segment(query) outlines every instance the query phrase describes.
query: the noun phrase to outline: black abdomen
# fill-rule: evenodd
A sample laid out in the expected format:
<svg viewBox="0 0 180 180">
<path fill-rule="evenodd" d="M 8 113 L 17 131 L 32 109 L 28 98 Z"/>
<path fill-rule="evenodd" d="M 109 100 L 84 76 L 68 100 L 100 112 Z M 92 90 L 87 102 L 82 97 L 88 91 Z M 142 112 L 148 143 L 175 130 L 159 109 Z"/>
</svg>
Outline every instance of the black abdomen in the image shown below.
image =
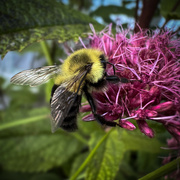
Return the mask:
<svg viewBox="0 0 180 180">
<path fill-rule="evenodd" d="M 57 113 L 53 113 L 57 111 L 64 113 L 62 114 L 65 114 L 65 117 L 62 116 L 62 120 L 63 120 L 59 126 L 60 127 L 65 130 L 69 132 L 72 132 L 78 129 L 77 124 L 77 115 L 79 111 L 79 109 L 81 102 L 81 95 L 77 95 L 76 93 L 73 93 L 69 91 L 64 91 L 64 88 L 62 88 L 58 90 L 62 90 L 63 93 L 62 93 L 60 98 L 59 99 L 56 103 L 57 103 L 52 112 L 53 112 L 52 114 L 54 117 L 55 118 L 58 113 L 56 114 Z M 52 98 L 54 94 L 54 93 L 59 86 L 58 85 L 54 85 L 52 89 L 50 103 L 52 102 Z M 71 103 L 70 102 L 73 102 L 73 104 Z M 69 107 L 68 102 L 70 105 Z M 66 101 L 63 100 L 65 99 Z"/>
<path fill-rule="evenodd" d="M 69 132 L 72 132 L 77 130 L 78 129 L 77 122 L 77 115 L 79 111 L 79 109 L 81 102 L 81 95 L 77 95 L 77 97 L 67 115 L 67 116 L 63 121 L 60 127 L 65 130 Z"/>
</svg>

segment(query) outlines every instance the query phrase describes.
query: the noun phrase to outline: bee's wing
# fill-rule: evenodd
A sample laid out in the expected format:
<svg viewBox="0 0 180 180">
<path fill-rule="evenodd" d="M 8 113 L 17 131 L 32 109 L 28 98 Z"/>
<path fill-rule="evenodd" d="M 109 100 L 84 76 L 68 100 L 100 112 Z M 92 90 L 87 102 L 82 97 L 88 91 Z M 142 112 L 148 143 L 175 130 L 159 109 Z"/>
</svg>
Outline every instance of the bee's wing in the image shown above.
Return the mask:
<svg viewBox="0 0 180 180">
<path fill-rule="evenodd" d="M 57 74 L 60 72 L 60 66 L 54 65 L 52 66 L 47 66 L 33 69 L 25 70 L 15 75 L 11 78 L 11 83 L 21 85 L 26 85 L 35 86 L 40 85 L 47 82 L 48 80 L 52 78 Z"/>
<path fill-rule="evenodd" d="M 52 96 L 51 107 L 51 113 L 52 117 L 51 122 L 52 128 L 52 132 L 55 132 L 61 125 L 63 121 L 67 116 L 67 115 L 75 100 L 77 96 L 77 93 L 68 91 L 63 85 L 61 86 L 59 86 L 54 93 L 53 98 Z"/>
<path fill-rule="evenodd" d="M 55 132 L 61 125 L 63 121 L 67 116 L 69 112 L 77 97 L 78 93 L 78 92 L 80 89 L 80 87 L 85 79 L 86 76 L 89 71 L 89 69 L 82 69 L 77 76 L 75 76 L 70 80 L 65 82 L 58 87 L 55 91 L 52 98 L 51 105 L 51 111 L 52 117 L 51 121 L 52 127 L 52 132 Z M 79 79 L 80 81 L 77 89 L 75 93 L 70 91 L 69 90 Z"/>
</svg>

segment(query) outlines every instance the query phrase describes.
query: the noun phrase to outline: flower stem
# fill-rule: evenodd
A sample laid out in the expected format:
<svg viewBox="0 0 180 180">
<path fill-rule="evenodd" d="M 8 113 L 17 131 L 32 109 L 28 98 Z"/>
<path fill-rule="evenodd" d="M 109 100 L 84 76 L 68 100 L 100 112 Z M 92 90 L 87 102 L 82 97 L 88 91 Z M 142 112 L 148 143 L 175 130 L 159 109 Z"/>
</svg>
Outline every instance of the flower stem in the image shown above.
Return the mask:
<svg viewBox="0 0 180 180">
<path fill-rule="evenodd" d="M 48 65 L 53 65 L 53 61 L 51 57 L 47 43 L 45 41 L 41 41 L 40 43 L 43 51 L 45 55 Z"/>
<path fill-rule="evenodd" d="M 176 170 L 178 166 L 179 168 L 180 164 L 180 157 L 178 157 L 178 158 L 163 166 L 154 171 L 139 179 L 140 180 L 153 180 L 158 179 L 163 176 L 167 175 L 167 174 Z"/>
<path fill-rule="evenodd" d="M 38 115 L 40 116 L 36 116 L 28 118 L 27 118 L 20 120 L 15 121 L 4 124 L 3 123 L 0 127 L 0 131 L 5 129 L 10 128 L 21 125 L 37 121 L 42 120 L 48 117 L 48 115 Z"/>
<path fill-rule="evenodd" d="M 76 179 L 78 176 L 84 169 L 90 161 L 96 152 L 97 150 L 100 146 L 105 140 L 113 130 L 115 128 L 112 128 L 109 132 L 104 135 L 96 145 L 93 150 L 92 150 L 88 156 L 76 172 L 71 178 L 70 176 L 70 180 L 76 180 Z"/>
<path fill-rule="evenodd" d="M 79 133 L 70 133 L 70 135 L 71 135 L 75 138 L 81 142 L 86 145 L 88 145 L 88 143 L 86 139 L 82 137 Z"/>
</svg>

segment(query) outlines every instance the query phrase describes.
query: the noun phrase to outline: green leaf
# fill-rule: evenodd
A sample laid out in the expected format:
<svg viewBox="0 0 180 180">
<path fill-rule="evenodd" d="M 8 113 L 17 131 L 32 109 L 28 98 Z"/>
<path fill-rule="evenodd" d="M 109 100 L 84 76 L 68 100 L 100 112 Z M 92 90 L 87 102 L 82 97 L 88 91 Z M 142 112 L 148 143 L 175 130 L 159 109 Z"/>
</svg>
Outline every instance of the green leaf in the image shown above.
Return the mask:
<svg viewBox="0 0 180 180">
<path fill-rule="evenodd" d="M 55 174 L 51 173 L 39 173 L 41 174 L 36 174 L 33 176 L 32 176 L 30 180 L 60 180 L 59 176 Z"/>
<path fill-rule="evenodd" d="M 146 136 L 142 134 L 141 134 L 136 130 L 132 132 L 132 131 L 119 130 L 119 135 L 124 143 L 127 150 L 135 150 L 153 153 L 158 153 L 162 151 L 162 150 L 159 148 L 163 146 L 163 144 L 159 142 L 156 138 L 151 139 Z"/>
<path fill-rule="evenodd" d="M 75 154 L 81 150 L 82 146 L 82 142 L 70 133 L 67 133 L 61 130 L 57 131 L 56 133 L 52 134 L 50 129 L 50 118 L 42 118 L 40 122 L 36 119 L 33 123 L 29 123 L 25 120 L 30 119 L 31 121 L 33 117 L 35 118 L 44 115 L 44 117 L 49 109 L 38 108 L 32 111 L 29 111 L 29 116 L 27 113 L 27 118 L 18 120 L 14 119 L 7 119 L 7 123 L 4 123 L 4 126 L 9 123 L 9 129 L 5 129 L 0 132 L 0 163 L 2 168 L 8 171 L 33 172 L 37 172 L 46 171 L 53 168 L 61 165 L 65 162 L 72 158 Z M 20 116 L 17 112 L 17 117 L 21 117 L 23 115 L 22 111 Z M 16 123 L 15 127 L 13 123 Z M 17 127 L 17 123 L 19 123 Z"/>
<path fill-rule="evenodd" d="M 52 168 L 60 165 L 69 159 L 78 150 L 80 145 L 78 141 L 74 139 L 69 135 L 61 133 L 61 134 L 34 135 L 30 135 L 22 137 L 15 137 L 0 139 L 0 144 L 1 148 L 0 151 L 1 155 L 0 158 L 0 162 L 3 167 L 3 169 L 11 171 L 34 172 L 46 171 Z"/>
<path fill-rule="evenodd" d="M 70 175 L 72 176 L 74 173 L 75 175 L 75 173 L 79 168 L 81 166 L 82 162 L 84 162 L 88 155 L 88 152 L 84 152 L 86 153 L 79 154 L 75 159 L 72 165 L 71 171 Z"/>
<path fill-rule="evenodd" d="M 45 114 L 41 115 L 38 116 L 37 115 L 35 116 L 31 116 L 33 117 L 17 120 L 12 122 L 4 123 L 0 125 L 0 131 L 3 130 L 10 128 L 13 128 L 20 125 L 30 123 L 39 121 L 44 119 L 48 117 L 48 114 L 43 115 Z"/>
<path fill-rule="evenodd" d="M 0 138 L 8 138 L 14 136 L 24 136 L 30 134 L 36 134 L 40 132 L 50 132 L 50 109 L 45 107 L 40 107 L 42 108 L 36 108 L 31 110 L 26 108 L 24 109 L 22 108 L 11 111 L 7 109 L 7 110 L 2 112 L 2 118 L 0 126 Z"/>
<path fill-rule="evenodd" d="M 110 19 L 110 15 L 113 14 L 124 14 L 130 17 L 134 17 L 135 10 L 133 9 L 135 8 L 127 9 L 126 7 L 122 7 L 111 5 L 107 6 L 101 6 L 94 11 L 90 13 L 92 14 L 89 15 L 94 16 L 99 16 L 103 18 L 106 23 L 110 23 L 113 21 Z"/>
<path fill-rule="evenodd" d="M 64 5 L 54 0 L 46 0 L 30 1 L 18 0 L 20 1 L 12 0 L 8 0 L 4 1 L 0 1 L 0 11 L 1 15 L 0 19 L 1 23 L 0 28 L 0 54 L 5 55 L 8 51 L 17 50 L 21 51 L 25 47 L 30 44 L 41 40 L 52 39 L 56 39 L 60 42 L 64 42 L 70 39 L 77 41 L 79 36 L 83 37 L 87 36 L 85 33 L 90 30 L 89 23 L 93 24 L 97 30 L 102 28 L 96 21 L 92 19 L 88 16 L 77 11 L 70 9 Z"/>
<path fill-rule="evenodd" d="M 107 134 L 103 131 L 93 131 L 95 132 L 91 133 L 91 138 L 90 138 L 88 143 L 89 145 L 90 151 L 92 151 L 100 140 L 101 140 L 104 135 L 105 135 Z"/>
<path fill-rule="evenodd" d="M 112 131 L 114 129 L 112 129 L 102 137 L 91 151 L 87 158 L 85 160 L 78 169 L 74 175 L 70 177 L 70 180 L 74 180 L 78 178 L 77 177 L 79 178 L 80 174 L 85 168 L 87 165 L 91 160 L 98 149 L 101 145 L 106 139 Z"/>
<path fill-rule="evenodd" d="M 0 179 L 3 180 L 18 180 L 16 179 L 21 180 L 61 180 L 58 175 L 51 173 L 33 173 L 35 174 L 30 173 L 26 173 L 10 172 L 1 172 L 0 175 Z"/>
<path fill-rule="evenodd" d="M 162 177 L 166 175 L 171 172 L 175 171 L 176 169 L 178 172 L 178 169 L 180 165 L 180 158 L 178 158 L 161 167 L 152 172 L 141 178 L 138 180 L 153 180 L 160 179 L 160 177 Z"/>
<path fill-rule="evenodd" d="M 162 16 L 163 16 L 167 19 L 180 19 L 180 2 L 179 5 L 176 6 L 176 5 L 179 0 L 174 0 L 168 1 L 170 0 L 162 0 L 161 3 L 160 11 Z M 172 9 L 175 8 L 175 10 Z"/>
<path fill-rule="evenodd" d="M 95 180 L 93 179 L 100 180 L 110 180 L 114 179 L 119 168 L 119 165 L 123 157 L 125 150 L 125 148 L 123 142 L 121 141 L 118 133 L 117 130 L 114 130 L 108 137 L 106 141 L 104 141 L 102 145 L 99 148 L 89 164 L 87 169 L 86 180 Z"/>
<path fill-rule="evenodd" d="M 137 152 L 137 156 L 136 167 L 137 165 L 136 171 L 141 172 L 145 175 L 146 174 L 154 170 L 159 168 L 159 167 L 162 163 L 162 159 L 157 157 L 157 155 L 159 155 L 159 153 L 157 154 L 158 153 L 150 153 L 139 151 Z M 141 176 L 137 176 L 137 177 L 141 177 L 142 175 Z M 162 152 L 161 155 L 162 156 L 163 156 Z M 144 168 L 145 167 L 147 168 Z"/>
</svg>

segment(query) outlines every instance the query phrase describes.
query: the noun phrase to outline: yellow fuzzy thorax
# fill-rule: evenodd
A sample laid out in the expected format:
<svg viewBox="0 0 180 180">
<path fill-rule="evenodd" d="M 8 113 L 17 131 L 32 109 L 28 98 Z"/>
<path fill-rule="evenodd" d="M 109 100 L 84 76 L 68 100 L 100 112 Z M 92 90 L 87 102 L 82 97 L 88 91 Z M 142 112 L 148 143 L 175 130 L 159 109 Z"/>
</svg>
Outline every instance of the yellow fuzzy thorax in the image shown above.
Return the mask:
<svg viewBox="0 0 180 180">
<path fill-rule="evenodd" d="M 104 73 L 104 69 L 101 62 L 99 57 L 103 54 L 103 52 L 99 50 L 95 49 L 79 49 L 81 50 L 76 51 L 69 56 L 60 67 L 61 68 L 61 72 L 55 79 L 55 84 L 59 85 L 66 81 L 70 80 L 79 73 L 78 70 L 79 69 L 82 67 L 86 66 L 88 64 L 92 64 L 91 71 L 87 74 L 86 79 L 87 80 L 92 83 L 94 83 L 98 82 L 98 80 L 102 78 Z"/>
</svg>

